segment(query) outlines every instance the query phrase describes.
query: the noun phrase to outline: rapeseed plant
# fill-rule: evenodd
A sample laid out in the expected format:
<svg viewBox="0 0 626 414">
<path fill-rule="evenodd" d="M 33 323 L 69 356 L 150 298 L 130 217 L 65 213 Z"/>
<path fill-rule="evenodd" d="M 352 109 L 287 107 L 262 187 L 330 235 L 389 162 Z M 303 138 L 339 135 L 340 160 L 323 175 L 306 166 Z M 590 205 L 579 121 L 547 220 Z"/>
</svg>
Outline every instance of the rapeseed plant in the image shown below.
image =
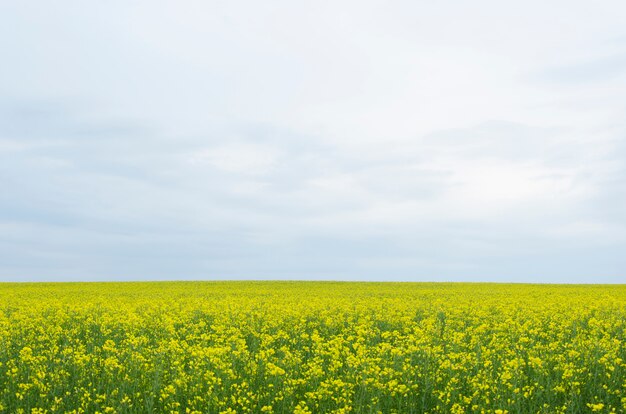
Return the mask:
<svg viewBox="0 0 626 414">
<path fill-rule="evenodd" d="M 626 412 L 626 286 L 562 286 L 478 284 L 269 282 L 168 282 L 142 283 L 0 284 L 0 413 L 395 413 L 547 413 Z"/>
</svg>

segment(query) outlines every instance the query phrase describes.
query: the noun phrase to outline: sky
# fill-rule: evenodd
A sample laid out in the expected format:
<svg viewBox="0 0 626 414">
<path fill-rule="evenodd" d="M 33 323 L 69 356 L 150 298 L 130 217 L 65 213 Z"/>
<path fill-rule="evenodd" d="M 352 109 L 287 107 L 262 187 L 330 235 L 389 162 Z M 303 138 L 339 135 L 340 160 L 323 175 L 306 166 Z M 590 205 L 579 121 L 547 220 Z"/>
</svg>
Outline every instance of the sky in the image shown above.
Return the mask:
<svg viewBox="0 0 626 414">
<path fill-rule="evenodd" d="M 358 1 L 40 1 L 0 1 L 0 281 L 184 280 L 263 279 L 538 282 L 563 283 L 626 283 L 626 2 L 616 1 Z"/>
</svg>

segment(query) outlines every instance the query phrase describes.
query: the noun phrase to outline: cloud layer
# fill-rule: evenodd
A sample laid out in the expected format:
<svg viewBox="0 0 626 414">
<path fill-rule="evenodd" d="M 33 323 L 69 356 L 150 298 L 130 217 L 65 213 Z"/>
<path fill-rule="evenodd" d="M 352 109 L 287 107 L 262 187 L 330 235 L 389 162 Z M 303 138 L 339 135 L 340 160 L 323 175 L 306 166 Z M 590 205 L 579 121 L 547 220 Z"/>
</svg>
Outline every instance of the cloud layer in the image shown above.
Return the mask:
<svg viewBox="0 0 626 414">
<path fill-rule="evenodd" d="M 176 2 L 45 3 L 28 1 L 0 6 L 0 121 L 0 280 L 253 279 L 444 280 L 623 283 L 626 276 L 626 100 L 626 30 L 622 29 L 626 8 L 619 2 L 606 2 L 589 10 L 587 2 L 527 3 L 513 11 L 498 2 L 456 2 L 454 7 L 425 2 L 318 2 L 306 6 L 285 2 Z"/>
</svg>

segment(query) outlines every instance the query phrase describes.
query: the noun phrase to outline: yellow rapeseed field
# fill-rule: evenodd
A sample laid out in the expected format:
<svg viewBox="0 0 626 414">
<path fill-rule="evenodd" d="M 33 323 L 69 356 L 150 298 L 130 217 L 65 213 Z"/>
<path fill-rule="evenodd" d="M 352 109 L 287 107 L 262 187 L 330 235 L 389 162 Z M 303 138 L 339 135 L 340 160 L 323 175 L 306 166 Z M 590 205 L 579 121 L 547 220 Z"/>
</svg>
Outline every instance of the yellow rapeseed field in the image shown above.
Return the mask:
<svg viewBox="0 0 626 414">
<path fill-rule="evenodd" d="M 500 413 L 622 413 L 626 411 L 626 286 L 603 286 L 402 283 L 266 282 L 168 282 L 160 283 L 128 283 L 0 284 L 0 412 L 7 413 Z"/>
</svg>

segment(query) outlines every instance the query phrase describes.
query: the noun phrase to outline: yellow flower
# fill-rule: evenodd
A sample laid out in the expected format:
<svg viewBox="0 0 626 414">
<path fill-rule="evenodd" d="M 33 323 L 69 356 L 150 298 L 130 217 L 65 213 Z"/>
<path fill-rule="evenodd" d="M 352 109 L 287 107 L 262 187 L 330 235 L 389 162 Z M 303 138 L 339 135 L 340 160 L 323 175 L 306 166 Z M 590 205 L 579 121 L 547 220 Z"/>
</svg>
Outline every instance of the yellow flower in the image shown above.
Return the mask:
<svg viewBox="0 0 626 414">
<path fill-rule="evenodd" d="M 604 408 L 604 404 L 602 403 L 594 403 L 596 404 L 591 403 L 587 403 L 587 406 L 592 410 L 590 411 L 596 412 L 600 411 Z"/>
</svg>

